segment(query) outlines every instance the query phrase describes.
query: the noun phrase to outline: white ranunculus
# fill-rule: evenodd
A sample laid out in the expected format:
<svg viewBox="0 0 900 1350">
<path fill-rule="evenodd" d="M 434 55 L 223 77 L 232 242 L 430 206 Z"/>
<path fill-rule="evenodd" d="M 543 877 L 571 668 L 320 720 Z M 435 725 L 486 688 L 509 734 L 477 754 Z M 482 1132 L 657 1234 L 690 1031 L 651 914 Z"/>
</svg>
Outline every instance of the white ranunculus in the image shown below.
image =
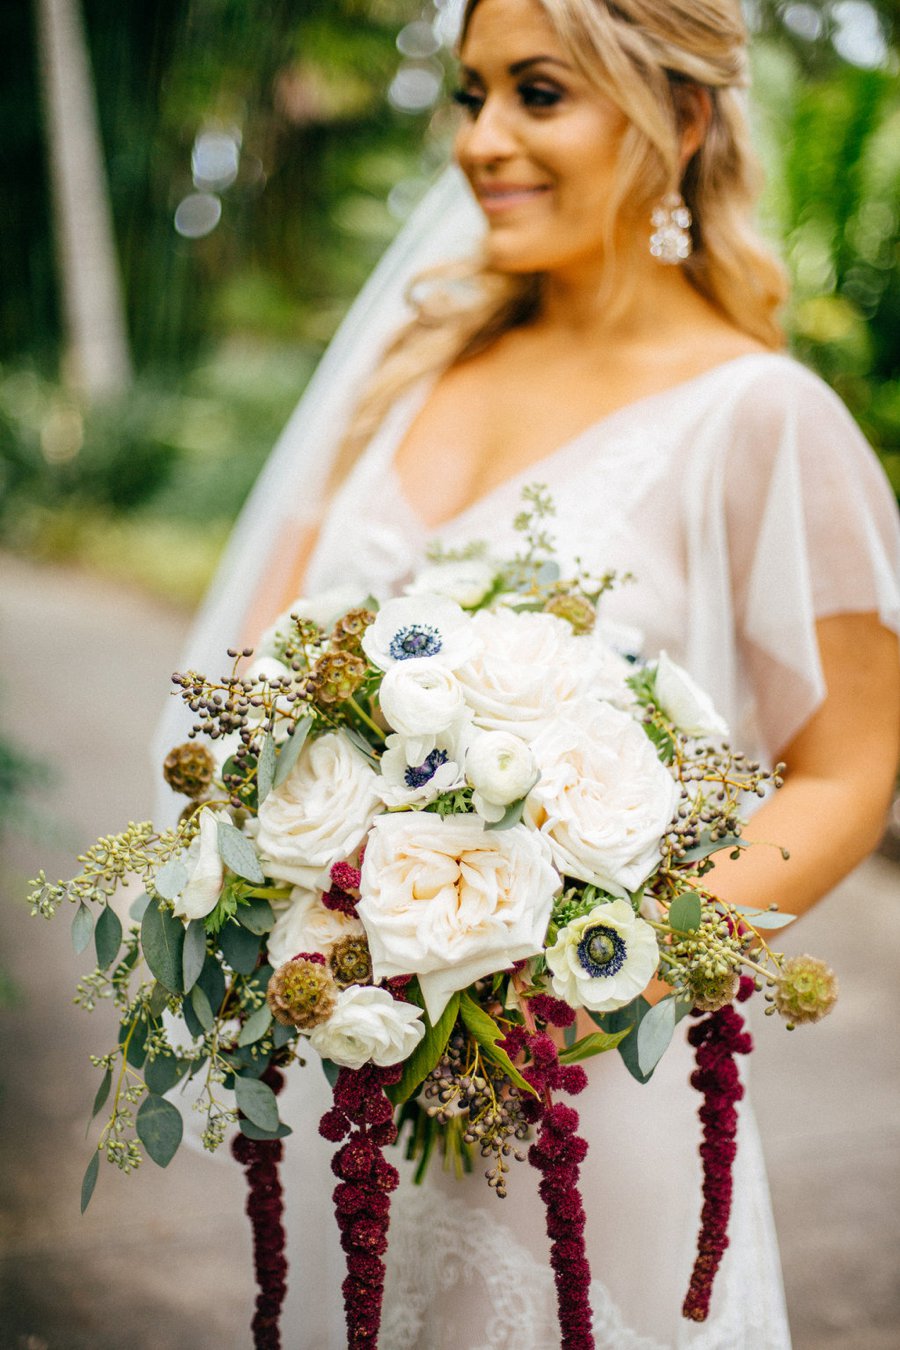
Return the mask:
<svg viewBox="0 0 900 1350">
<path fill-rule="evenodd" d="M 385 674 L 379 690 L 380 708 L 389 726 L 404 738 L 408 765 L 420 765 L 435 748 L 438 735 L 445 733 L 468 716 L 462 687 L 451 671 L 431 661 L 408 661 L 395 664 Z"/>
<path fill-rule="evenodd" d="M 555 944 L 546 950 L 546 958 L 554 994 L 575 1008 L 582 1007 L 594 1012 L 608 1012 L 623 1006 L 643 991 L 658 966 L 659 952 L 654 930 L 636 914 L 627 900 L 617 899 L 598 905 L 587 915 L 577 918 L 560 930 Z"/>
<path fill-rule="evenodd" d="M 415 1005 L 395 1000 L 387 990 L 370 986 L 352 985 L 339 992 L 334 1010 L 329 1019 L 312 1030 L 309 1040 L 320 1056 L 344 1067 L 357 1070 L 370 1061 L 380 1067 L 388 1067 L 407 1059 L 425 1035 L 421 1009 Z"/>
<path fill-rule="evenodd" d="M 710 697 L 694 680 L 686 670 L 672 660 L 665 651 L 661 651 L 656 667 L 654 685 L 659 706 L 664 714 L 686 735 L 697 738 L 726 739 L 729 734 L 728 726 L 716 710 Z"/>
<path fill-rule="evenodd" d="M 292 613 L 310 620 L 326 631 L 342 616 L 351 609 L 361 606 L 364 598 L 356 587 L 337 586 L 328 589 L 313 598 L 299 597 L 285 610 L 261 636 L 256 649 L 257 655 L 261 657 L 274 655 L 277 649 L 278 635 L 287 635 L 290 631 Z"/>
<path fill-rule="evenodd" d="M 494 586 L 496 579 L 496 569 L 483 559 L 475 558 L 437 563 L 423 569 L 405 589 L 406 595 L 434 594 L 448 597 L 465 609 L 472 609 L 482 602 Z"/>
<path fill-rule="evenodd" d="M 659 845 L 678 805 L 679 788 L 672 776 L 660 762 L 653 745 L 638 722 L 612 705 L 585 700 L 573 704 L 531 744 L 541 772 L 541 779 L 526 799 L 524 821 L 548 840 L 556 866 L 562 874 L 593 883 L 616 895 L 638 889 L 660 861 Z"/>
<path fill-rule="evenodd" d="M 299 954 L 316 952 L 326 954 L 335 943 L 346 936 L 361 936 L 364 932 L 362 924 L 350 915 L 328 909 L 322 902 L 321 892 L 294 886 L 288 907 L 281 913 L 268 936 L 267 945 L 269 963 L 276 969 Z"/>
<path fill-rule="evenodd" d="M 547 613 L 516 613 L 507 609 L 497 611 L 481 610 L 472 616 L 471 626 L 482 645 L 482 650 L 457 671 L 476 724 L 484 729 L 508 731 L 530 741 L 572 701 L 590 695 L 597 698 L 610 697 L 615 690 L 625 693 L 626 663 L 590 635 L 576 636 L 567 621 Z"/>
<path fill-rule="evenodd" d="M 437 735 L 433 750 L 418 764 L 410 765 L 405 739 L 397 733 L 389 734 L 380 760 L 381 778 L 379 789 L 382 801 L 389 807 L 426 805 L 442 793 L 465 785 L 465 777 L 462 765 L 464 760 L 467 726 L 463 724 Z"/>
<path fill-rule="evenodd" d="M 307 743 L 287 779 L 278 788 L 273 788 L 259 808 L 257 845 L 265 875 L 312 889 L 326 887 L 331 864 L 347 858 L 357 849 L 380 805 L 377 774 L 342 734 L 328 733 Z"/>
<path fill-rule="evenodd" d="M 388 600 L 379 610 L 374 622 L 365 630 L 361 640 L 364 652 L 375 666 L 384 671 L 401 662 L 429 660 L 453 671 L 471 657 L 477 646 L 471 627 L 471 619 L 459 605 L 445 596 L 423 594 Z"/>
<path fill-rule="evenodd" d="M 366 929 L 376 979 L 417 973 L 430 1020 L 436 1023 L 452 993 L 479 978 L 540 952 L 554 898 L 560 883 L 542 838 L 520 826 L 504 831 L 486 831 L 478 818 L 470 814 L 445 817 L 418 812 L 380 815 L 369 834 L 362 874 L 358 911 Z"/>
<path fill-rule="evenodd" d="M 218 822 L 222 814 L 211 809 L 205 808 L 200 811 L 198 818 L 199 832 L 192 841 L 183 860 L 188 870 L 188 881 L 174 902 L 173 913 L 186 921 L 204 918 L 215 908 L 222 891 L 224 875 L 224 866 L 218 850 Z"/>
<path fill-rule="evenodd" d="M 536 761 L 528 744 L 519 737 L 504 731 L 483 731 L 475 733 L 466 755 L 466 776 L 474 791 L 472 804 L 480 816 L 489 823 L 501 820 L 507 806 L 523 798 L 534 785 L 538 776 Z"/>
</svg>

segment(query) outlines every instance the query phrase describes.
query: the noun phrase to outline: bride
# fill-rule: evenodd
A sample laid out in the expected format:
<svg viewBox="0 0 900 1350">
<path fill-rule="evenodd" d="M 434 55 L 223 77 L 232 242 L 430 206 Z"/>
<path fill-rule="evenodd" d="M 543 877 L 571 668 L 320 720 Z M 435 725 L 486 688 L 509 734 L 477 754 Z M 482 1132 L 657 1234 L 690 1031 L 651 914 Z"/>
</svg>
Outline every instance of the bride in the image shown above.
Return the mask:
<svg viewBox="0 0 900 1350">
<path fill-rule="evenodd" d="M 741 748 L 788 765 L 786 786 L 754 815 L 746 836 L 790 849 L 756 848 L 716 867 L 714 889 L 729 898 L 803 913 L 876 844 L 897 758 L 900 545 L 891 493 L 844 407 L 819 380 L 784 354 L 776 312 L 785 295 L 782 274 L 749 223 L 757 184 L 744 116 L 745 34 L 735 0 L 469 0 L 463 16 L 456 161 L 468 186 L 451 170 L 408 226 L 346 322 L 248 506 L 188 656 L 200 664 L 241 631 L 255 636 L 296 598 L 341 589 L 350 602 L 399 589 L 434 537 L 453 547 L 485 538 L 501 553 L 510 545 L 521 486 L 539 479 L 556 503 L 554 530 L 560 559 L 635 574 L 605 599 L 604 618 L 634 652 L 670 651 L 713 693 Z M 611 1350 L 685 1346 L 719 1350 L 780 1350 L 790 1344 L 765 1175 L 751 1110 L 743 1101 L 730 1241 L 706 1325 L 681 1320 L 699 1215 L 698 1127 L 687 1043 L 672 1046 L 649 1085 L 637 1086 L 613 1054 L 591 1062 L 591 1086 L 578 1104 L 590 1151 L 583 1172 L 596 1344 Z M 536 1177 L 522 1167 L 499 1203 L 477 1177 L 403 1186 L 394 1208 L 382 1342 L 386 1350 L 548 1350 L 560 1342 Z M 313 1065 L 297 1077 L 286 1161 L 292 1280 L 283 1333 L 291 1350 L 343 1345 L 340 1252 L 328 1201 L 329 1147 L 315 1135 L 315 1114 L 327 1105 L 325 1083 Z"/>
</svg>

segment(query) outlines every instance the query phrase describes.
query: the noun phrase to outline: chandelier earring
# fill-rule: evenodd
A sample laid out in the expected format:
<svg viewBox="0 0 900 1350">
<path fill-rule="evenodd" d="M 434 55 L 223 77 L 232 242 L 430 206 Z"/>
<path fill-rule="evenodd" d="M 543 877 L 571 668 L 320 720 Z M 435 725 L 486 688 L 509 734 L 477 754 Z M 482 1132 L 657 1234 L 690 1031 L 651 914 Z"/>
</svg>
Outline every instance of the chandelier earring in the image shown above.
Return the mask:
<svg viewBox="0 0 900 1350">
<path fill-rule="evenodd" d="M 651 213 L 651 223 L 654 227 L 649 240 L 649 249 L 652 256 L 664 264 L 675 265 L 682 263 L 689 257 L 693 249 L 693 243 L 690 232 L 692 216 L 680 193 L 674 192 L 666 195 Z"/>
</svg>

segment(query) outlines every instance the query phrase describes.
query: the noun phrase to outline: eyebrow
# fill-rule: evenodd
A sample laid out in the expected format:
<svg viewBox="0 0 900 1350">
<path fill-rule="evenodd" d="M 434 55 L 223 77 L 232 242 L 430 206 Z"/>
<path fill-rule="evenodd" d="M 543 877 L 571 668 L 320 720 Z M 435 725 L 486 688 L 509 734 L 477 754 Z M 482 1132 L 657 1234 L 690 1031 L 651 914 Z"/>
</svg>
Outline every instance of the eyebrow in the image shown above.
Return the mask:
<svg viewBox="0 0 900 1350">
<path fill-rule="evenodd" d="M 570 72 L 573 68 L 567 63 L 556 57 L 545 55 L 538 55 L 512 63 L 508 68 L 508 73 L 513 76 L 521 74 L 535 66 L 542 65 L 555 65 Z M 463 65 L 460 70 L 468 77 L 476 79 L 481 78 L 476 70 L 470 67 Z"/>
</svg>

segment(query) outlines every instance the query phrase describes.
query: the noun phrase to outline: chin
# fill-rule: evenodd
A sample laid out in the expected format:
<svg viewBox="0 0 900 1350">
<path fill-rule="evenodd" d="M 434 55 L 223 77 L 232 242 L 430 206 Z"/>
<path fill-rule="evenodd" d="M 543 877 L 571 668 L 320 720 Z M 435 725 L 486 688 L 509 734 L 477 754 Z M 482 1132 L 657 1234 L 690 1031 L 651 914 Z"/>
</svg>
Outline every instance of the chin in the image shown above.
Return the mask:
<svg viewBox="0 0 900 1350">
<path fill-rule="evenodd" d="M 490 231 L 485 241 L 485 254 L 488 264 L 496 271 L 513 274 L 527 274 L 546 271 L 558 264 L 558 260 L 547 253 L 546 244 L 542 247 L 540 242 L 499 238 Z"/>
</svg>

